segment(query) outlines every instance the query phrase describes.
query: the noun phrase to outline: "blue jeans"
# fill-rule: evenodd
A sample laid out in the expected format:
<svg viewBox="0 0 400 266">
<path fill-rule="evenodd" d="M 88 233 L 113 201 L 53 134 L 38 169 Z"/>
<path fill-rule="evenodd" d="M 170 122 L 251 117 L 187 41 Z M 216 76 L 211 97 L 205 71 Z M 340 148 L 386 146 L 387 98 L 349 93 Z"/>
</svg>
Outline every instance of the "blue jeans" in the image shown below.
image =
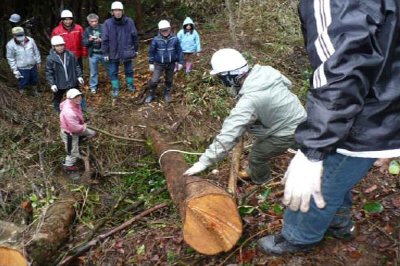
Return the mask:
<svg viewBox="0 0 400 266">
<path fill-rule="evenodd" d="M 18 70 L 21 74 L 23 77 L 19 79 L 18 80 L 18 86 L 20 90 L 24 90 L 27 86 L 32 85 L 37 85 L 38 83 L 39 74 L 38 73 L 37 65 L 36 65 L 30 69 L 22 69 L 18 68 Z"/>
<path fill-rule="evenodd" d="M 98 86 L 98 77 L 99 75 L 98 66 L 100 62 L 104 67 L 106 70 L 108 76 L 109 74 L 109 66 L 108 62 L 104 61 L 104 58 L 102 54 L 99 54 L 93 53 L 89 58 L 90 73 L 90 77 L 89 86 L 91 90 L 97 90 Z"/>
<path fill-rule="evenodd" d="M 120 63 L 121 62 L 117 61 L 110 60 L 109 64 L 110 76 L 111 81 L 116 80 L 118 80 L 119 65 Z M 133 78 L 133 72 L 134 74 L 133 67 L 133 60 L 128 60 L 123 62 L 124 65 L 125 75 L 126 78 Z"/>
<path fill-rule="evenodd" d="M 351 209 L 352 203 L 351 190 L 367 173 L 376 159 L 370 158 L 359 158 L 346 156 L 335 153 L 326 157 L 323 163 L 324 169 L 321 186 L 323 195 L 326 205 L 324 209 L 319 209 L 312 198 L 309 211 L 306 214 L 299 211 L 294 212 L 289 209 L 285 209 L 284 220 L 284 225 L 282 231 L 284 238 L 292 244 L 312 244 L 321 241 L 326 231 L 330 226 L 339 227 L 348 225 L 351 221 Z"/>
</svg>

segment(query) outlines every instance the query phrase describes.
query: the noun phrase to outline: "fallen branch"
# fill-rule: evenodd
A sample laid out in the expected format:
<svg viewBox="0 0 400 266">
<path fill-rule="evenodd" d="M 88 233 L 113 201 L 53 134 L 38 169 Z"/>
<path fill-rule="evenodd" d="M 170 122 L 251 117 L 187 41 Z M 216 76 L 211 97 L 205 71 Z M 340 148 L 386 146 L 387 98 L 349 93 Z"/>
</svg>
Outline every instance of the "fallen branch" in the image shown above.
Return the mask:
<svg viewBox="0 0 400 266">
<path fill-rule="evenodd" d="M 142 139 L 138 139 L 126 137 L 115 135 L 106 131 L 92 126 L 89 126 L 87 127 L 97 132 L 99 132 L 114 138 L 119 139 L 131 141 L 143 143 L 146 143 L 146 140 Z"/>
<path fill-rule="evenodd" d="M 243 148 L 243 138 L 240 138 L 233 151 L 232 156 L 232 162 L 230 170 L 230 175 L 228 185 L 228 192 L 232 194 L 235 198 L 236 196 L 237 184 L 237 180 L 239 173 L 240 164 L 240 160 Z"/>
<path fill-rule="evenodd" d="M 75 249 L 75 253 L 70 256 L 66 257 L 64 260 L 57 264 L 58 265 L 68 265 L 68 263 L 72 261 L 76 257 L 81 255 L 87 251 L 92 247 L 95 246 L 101 241 L 105 239 L 113 234 L 126 228 L 132 224 L 136 221 L 153 212 L 161 208 L 165 208 L 168 204 L 164 203 L 158 205 L 139 214 L 130 219 L 119 226 L 105 233 L 98 236 L 94 239 L 76 248 Z"/>
</svg>

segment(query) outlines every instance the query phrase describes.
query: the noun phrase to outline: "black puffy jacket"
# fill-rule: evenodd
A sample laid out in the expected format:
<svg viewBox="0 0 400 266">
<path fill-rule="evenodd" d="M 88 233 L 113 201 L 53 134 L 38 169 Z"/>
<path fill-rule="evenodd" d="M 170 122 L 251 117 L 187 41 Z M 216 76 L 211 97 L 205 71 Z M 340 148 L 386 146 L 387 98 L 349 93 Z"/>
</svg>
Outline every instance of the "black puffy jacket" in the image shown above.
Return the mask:
<svg viewBox="0 0 400 266">
<path fill-rule="evenodd" d="M 318 160 L 323 159 L 325 154 L 337 151 L 343 154 L 358 157 L 368 157 L 372 158 L 400 156 L 400 19 L 399 0 L 359 0 L 355 1 L 347 0 L 301 0 L 299 8 L 305 42 L 310 61 L 314 71 L 311 87 L 307 95 L 307 120 L 299 125 L 296 132 L 296 138 L 308 158 Z"/>
</svg>

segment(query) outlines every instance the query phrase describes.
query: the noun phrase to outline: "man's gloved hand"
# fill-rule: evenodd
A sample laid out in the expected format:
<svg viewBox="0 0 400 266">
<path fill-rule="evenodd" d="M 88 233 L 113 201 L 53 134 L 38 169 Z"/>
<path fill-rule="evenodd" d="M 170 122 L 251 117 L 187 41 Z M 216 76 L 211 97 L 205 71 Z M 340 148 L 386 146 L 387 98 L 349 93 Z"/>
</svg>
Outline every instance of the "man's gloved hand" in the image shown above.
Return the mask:
<svg viewBox="0 0 400 266">
<path fill-rule="evenodd" d="M 154 64 L 150 64 L 149 66 L 149 70 L 150 72 L 154 72 L 155 66 L 154 68 Z"/>
<path fill-rule="evenodd" d="M 109 60 L 109 56 L 105 56 L 103 57 L 104 61 L 108 62 Z"/>
<path fill-rule="evenodd" d="M 55 94 L 58 90 L 58 89 L 56 85 L 52 85 L 51 88 L 51 89 Z"/>
<path fill-rule="evenodd" d="M 208 167 L 204 165 L 204 164 L 200 162 L 196 162 L 192 167 L 185 171 L 186 172 L 182 175 L 189 176 L 194 175 L 203 171 Z"/>
<path fill-rule="evenodd" d="M 84 83 L 84 79 L 82 77 L 78 77 L 78 81 L 80 85 L 83 85 Z"/>
<path fill-rule="evenodd" d="M 16 79 L 20 79 L 23 78 L 23 77 L 20 72 L 21 71 L 15 70 L 14 69 L 13 73 Z"/>
<path fill-rule="evenodd" d="M 287 171 L 283 180 L 285 186 L 283 204 L 288 205 L 291 210 L 296 211 L 300 208 L 300 211 L 307 212 L 309 208 L 311 196 L 313 196 L 315 202 L 318 208 L 324 208 L 326 204 L 321 193 L 321 179 L 323 172 L 323 161 L 310 161 L 299 149 L 295 156 L 291 161 Z"/>
<path fill-rule="evenodd" d="M 178 64 L 177 70 L 179 71 L 183 69 L 183 65 L 182 64 Z"/>
</svg>

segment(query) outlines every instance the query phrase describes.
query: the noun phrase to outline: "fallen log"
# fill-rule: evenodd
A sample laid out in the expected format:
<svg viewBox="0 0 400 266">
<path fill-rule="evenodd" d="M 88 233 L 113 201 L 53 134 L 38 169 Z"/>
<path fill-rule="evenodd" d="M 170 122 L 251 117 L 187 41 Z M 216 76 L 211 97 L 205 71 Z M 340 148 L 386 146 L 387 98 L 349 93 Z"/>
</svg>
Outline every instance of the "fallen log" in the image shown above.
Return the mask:
<svg viewBox="0 0 400 266">
<path fill-rule="evenodd" d="M 57 256 L 60 245 L 66 241 L 69 234 L 70 225 L 72 224 L 75 218 L 75 214 L 74 203 L 77 201 L 72 197 L 57 201 L 48 207 L 47 211 L 44 214 L 42 221 L 37 224 L 38 228 L 37 232 L 33 236 L 26 247 L 31 259 L 32 259 L 33 263 L 32 265 L 50 265 L 54 260 L 55 256 Z"/>
<path fill-rule="evenodd" d="M 151 144 L 156 155 L 160 157 L 161 168 L 167 180 L 167 186 L 172 199 L 179 210 L 183 223 L 183 237 L 185 242 L 200 253 L 208 255 L 214 255 L 224 251 L 229 251 L 237 242 L 242 234 L 242 222 L 236 204 L 235 199 L 223 189 L 216 186 L 207 180 L 199 177 L 185 177 L 182 175 L 188 166 L 181 154 L 173 152 L 167 152 L 170 148 L 155 129 L 146 128 L 146 136 Z"/>
<path fill-rule="evenodd" d="M 13 248 L 2 246 L 0 248 L 0 266 L 27 266 L 28 264 L 27 260 L 25 258 L 20 251 L 17 250 Z"/>
</svg>

